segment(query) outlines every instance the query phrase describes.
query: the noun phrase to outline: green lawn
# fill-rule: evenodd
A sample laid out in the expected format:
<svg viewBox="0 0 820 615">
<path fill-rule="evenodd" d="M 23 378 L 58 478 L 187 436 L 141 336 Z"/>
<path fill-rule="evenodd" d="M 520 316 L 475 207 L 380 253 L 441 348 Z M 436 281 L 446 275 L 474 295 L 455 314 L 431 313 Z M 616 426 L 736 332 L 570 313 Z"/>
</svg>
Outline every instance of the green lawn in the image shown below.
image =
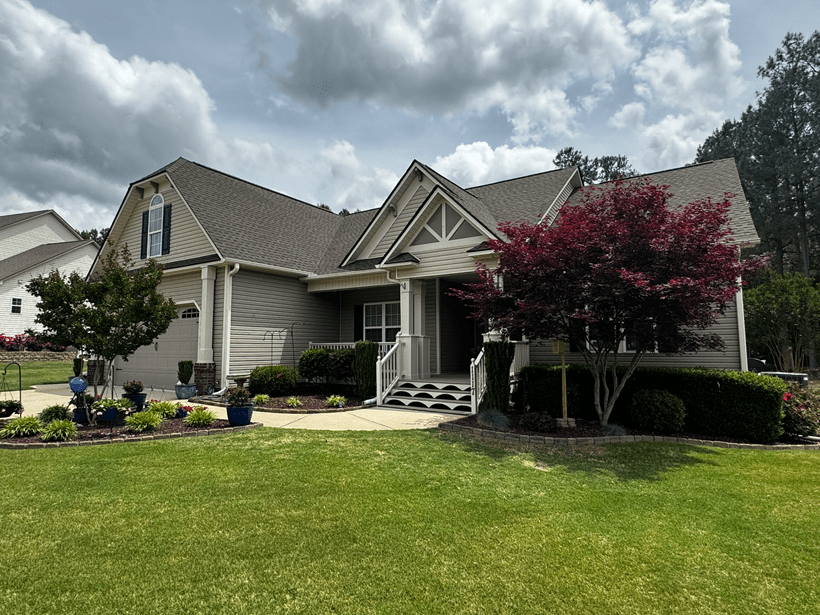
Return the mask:
<svg viewBox="0 0 820 615">
<path fill-rule="evenodd" d="M 73 376 L 73 361 L 47 361 L 37 362 L 20 362 L 20 375 L 22 379 L 22 388 L 27 389 L 38 384 L 68 383 L 69 377 Z M 0 380 L 3 376 L 3 372 L 6 371 L 6 384 L 10 390 L 17 390 L 19 385 L 18 372 L 16 366 L 10 366 L 6 361 L 0 364 Z"/>
<path fill-rule="evenodd" d="M 623 614 L 816 613 L 820 596 L 820 454 L 813 452 L 747 451 L 655 443 L 640 443 L 578 448 L 546 448 L 536 453 L 496 448 L 435 431 L 377 432 L 314 432 L 265 428 L 226 436 L 91 447 L 25 451 L 0 450 L 0 489 L 4 521 L 0 539 L 0 611 L 17 615 L 59 613 L 396 613 L 548 613 Z"/>
</svg>

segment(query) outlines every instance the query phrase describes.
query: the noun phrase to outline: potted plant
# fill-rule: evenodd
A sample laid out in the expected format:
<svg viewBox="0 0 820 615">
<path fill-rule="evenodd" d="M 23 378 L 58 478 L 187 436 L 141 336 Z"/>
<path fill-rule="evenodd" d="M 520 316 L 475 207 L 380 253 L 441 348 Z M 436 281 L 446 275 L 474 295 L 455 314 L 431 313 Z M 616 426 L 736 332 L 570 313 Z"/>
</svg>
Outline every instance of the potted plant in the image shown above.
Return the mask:
<svg viewBox="0 0 820 615">
<path fill-rule="evenodd" d="M 251 422 L 253 411 L 253 404 L 252 404 L 249 391 L 243 387 L 235 387 L 228 390 L 226 397 L 227 411 L 228 419 L 231 425 L 246 425 Z"/>
<path fill-rule="evenodd" d="M 196 394 L 196 388 L 195 384 L 188 384 L 193 374 L 193 361 L 178 361 L 178 377 L 179 381 L 175 386 L 175 392 L 178 399 L 188 399 Z"/>
<path fill-rule="evenodd" d="M 10 416 L 15 413 L 22 414 L 23 408 L 21 401 L 10 399 L 8 400 L 0 400 L 0 417 L 6 417 Z"/>
<path fill-rule="evenodd" d="M 142 392 L 144 388 L 141 381 L 130 381 L 123 384 L 123 388 L 124 392 L 121 398 L 129 400 L 135 405 L 138 412 L 143 410 L 147 394 Z"/>
<path fill-rule="evenodd" d="M 73 378 L 78 378 L 82 376 L 84 361 L 82 357 L 78 357 L 73 360 L 73 376 L 69 378 L 69 384 Z"/>
<path fill-rule="evenodd" d="M 112 422 L 124 415 L 132 406 L 132 401 L 127 397 L 122 399 L 102 399 L 97 401 L 92 404 L 92 410 L 95 414 L 97 420 Z"/>
</svg>

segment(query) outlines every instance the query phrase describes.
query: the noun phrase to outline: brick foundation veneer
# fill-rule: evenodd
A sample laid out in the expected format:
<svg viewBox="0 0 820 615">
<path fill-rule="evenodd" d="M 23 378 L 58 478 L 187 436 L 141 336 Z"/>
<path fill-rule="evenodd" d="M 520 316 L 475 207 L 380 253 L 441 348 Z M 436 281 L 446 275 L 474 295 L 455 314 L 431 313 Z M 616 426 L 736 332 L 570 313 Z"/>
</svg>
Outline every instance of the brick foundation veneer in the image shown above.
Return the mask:
<svg viewBox="0 0 820 615">
<path fill-rule="evenodd" d="M 194 381 L 198 395 L 204 395 L 217 390 L 216 383 L 216 363 L 194 363 Z"/>
</svg>

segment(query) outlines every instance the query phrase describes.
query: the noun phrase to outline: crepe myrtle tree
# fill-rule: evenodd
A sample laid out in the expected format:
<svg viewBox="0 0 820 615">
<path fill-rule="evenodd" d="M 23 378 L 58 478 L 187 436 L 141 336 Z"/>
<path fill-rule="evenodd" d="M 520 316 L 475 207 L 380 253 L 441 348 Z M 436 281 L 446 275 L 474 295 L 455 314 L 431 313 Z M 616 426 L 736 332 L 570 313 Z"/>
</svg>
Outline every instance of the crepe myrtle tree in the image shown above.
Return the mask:
<svg viewBox="0 0 820 615">
<path fill-rule="evenodd" d="M 157 290 L 162 278 L 162 266 L 152 259 L 143 267 L 135 270 L 127 246 L 119 250 L 112 250 L 102 259 L 100 270 L 88 280 L 74 273 L 64 278 L 56 269 L 47 275 L 33 278 L 26 287 L 29 293 L 39 298 L 36 322 L 42 326 L 42 330 L 27 332 L 39 339 L 77 348 L 84 354 L 95 355 L 105 359 L 108 367 L 104 389 L 110 384 L 113 391 L 113 362 L 118 355 L 126 361 L 138 348 L 152 343 L 166 331 L 176 316 L 176 307 L 172 299 L 166 299 Z"/>
<path fill-rule="evenodd" d="M 523 222 L 501 224 L 499 228 L 508 240 L 489 241 L 499 260 L 495 270 L 479 265 L 480 282 L 458 293 L 473 308 L 473 315 L 495 329 L 524 333 L 532 339 L 562 338 L 581 354 L 594 379 L 595 409 L 602 425 L 606 425 L 622 388 L 646 352 L 680 353 L 724 347 L 720 336 L 703 330 L 713 325 L 736 295 L 742 275 L 760 266 L 757 261 L 740 262 L 738 248 L 732 244 L 728 226 L 729 194 L 720 201 L 704 200 L 670 210 L 668 187 L 653 184 L 647 179 L 629 179 L 585 189 L 581 204 L 564 208 L 553 227 Z M 627 369 L 619 376 L 618 362 L 628 344 Z"/>
</svg>

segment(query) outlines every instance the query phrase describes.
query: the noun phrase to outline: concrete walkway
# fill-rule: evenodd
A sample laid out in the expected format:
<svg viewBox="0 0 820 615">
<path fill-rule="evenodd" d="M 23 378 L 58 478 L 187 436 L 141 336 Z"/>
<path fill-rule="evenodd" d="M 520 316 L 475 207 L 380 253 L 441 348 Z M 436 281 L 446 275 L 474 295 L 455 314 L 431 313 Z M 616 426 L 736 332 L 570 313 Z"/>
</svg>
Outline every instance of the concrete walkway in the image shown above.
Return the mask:
<svg viewBox="0 0 820 615">
<path fill-rule="evenodd" d="M 464 416 L 448 413 L 372 407 L 341 412 L 302 414 L 282 414 L 270 412 L 254 411 L 253 421 L 269 427 L 321 430 L 385 430 L 424 429 L 436 427 L 443 422 L 453 421 Z M 67 383 L 66 384 L 39 385 L 33 390 L 22 390 L 22 401 L 24 408 L 24 415 L 36 415 L 46 407 L 57 404 L 67 404 L 72 397 Z M 174 391 L 149 391 L 148 399 L 176 400 Z M 227 419 L 225 407 L 215 406 L 207 406 L 218 418 Z M 115 387 L 116 396 L 120 397 L 122 390 Z M 16 390 L 11 398 L 18 399 Z"/>
</svg>

